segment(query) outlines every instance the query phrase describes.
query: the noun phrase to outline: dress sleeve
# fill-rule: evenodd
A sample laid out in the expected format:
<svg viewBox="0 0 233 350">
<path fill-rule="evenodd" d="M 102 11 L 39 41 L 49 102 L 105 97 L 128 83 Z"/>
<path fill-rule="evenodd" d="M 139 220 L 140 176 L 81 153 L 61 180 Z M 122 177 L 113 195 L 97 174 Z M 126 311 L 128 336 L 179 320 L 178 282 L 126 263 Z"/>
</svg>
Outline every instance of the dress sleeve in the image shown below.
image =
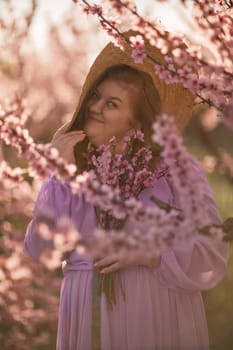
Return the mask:
<svg viewBox="0 0 233 350">
<path fill-rule="evenodd" d="M 41 237 L 38 233 L 35 227 L 34 219 L 37 214 L 39 210 L 49 210 L 54 214 L 56 218 L 64 214 L 68 214 L 69 210 L 70 202 L 70 190 L 68 184 L 64 183 L 60 183 L 55 177 L 56 176 L 52 176 L 44 181 L 40 190 L 34 206 L 34 216 L 28 225 L 27 228 L 24 240 L 24 251 L 29 255 L 37 259 L 44 250 L 53 248 L 53 244 L 52 240 L 46 240 Z"/>
<path fill-rule="evenodd" d="M 160 282 L 169 288 L 177 290 L 185 290 L 191 292 L 212 289 L 224 276 L 226 271 L 229 252 L 229 244 L 219 240 L 215 240 L 209 237 L 200 234 L 197 239 L 184 243 L 172 248 L 170 248 L 162 253 L 160 265 L 157 270 Z M 221 224 L 222 222 L 215 203 L 212 192 L 205 177 L 205 174 L 198 161 L 191 157 L 194 173 L 198 176 L 198 180 L 203 182 L 203 192 L 204 203 L 200 203 L 200 204 L 208 215 L 209 224 Z M 179 194 L 169 181 L 173 195 L 173 205 L 180 208 Z"/>
</svg>

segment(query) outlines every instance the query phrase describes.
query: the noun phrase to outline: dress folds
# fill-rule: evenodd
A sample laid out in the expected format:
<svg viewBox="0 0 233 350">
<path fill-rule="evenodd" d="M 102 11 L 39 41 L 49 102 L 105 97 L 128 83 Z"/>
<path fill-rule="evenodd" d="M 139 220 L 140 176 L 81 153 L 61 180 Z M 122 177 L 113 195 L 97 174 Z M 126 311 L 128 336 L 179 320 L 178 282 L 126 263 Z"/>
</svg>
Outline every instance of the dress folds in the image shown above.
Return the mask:
<svg viewBox="0 0 233 350">
<path fill-rule="evenodd" d="M 205 311 L 201 291 L 210 289 L 222 280 L 226 271 L 229 251 L 228 243 L 210 239 L 205 236 L 200 236 L 197 241 L 183 244 L 178 247 L 167 249 L 162 255 L 160 266 L 156 268 L 149 268 L 142 266 L 131 266 L 120 270 L 121 281 L 126 294 L 126 303 L 121 297 L 120 285 L 116 285 L 116 292 L 119 297 L 113 311 L 108 310 L 106 298 L 103 293 L 100 300 L 101 314 L 101 350 L 209 350 L 209 339 Z M 68 263 L 64 269 L 64 276 L 61 287 L 57 341 L 57 350 L 92 350 L 91 330 L 92 318 L 92 292 L 93 260 L 83 255 L 73 252 Z M 55 176 L 51 176 L 43 184 L 35 204 L 35 213 L 41 208 L 51 208 L 57 218 L 66 215 L 70 217 L 82 235 L 90 235 L 96 225 L 95 213 L 93 206 L 85 201 L 84 197 L 73 194 L 68 181 L 63 183 L 57 180 Z M 169 181 L 163 176 L 158 179 L 153 188 L 148 188 L 142 191 L 140 198 L 144 205 L 154 205 L 148 197 L 155 194 L 160 200 L 180 208 L 180 202 L 179 194 Z M 218 223 L 222 222 L 216 207 L 212 192 L 205 178 L 204 172 L 198 162 L 191 156 L 195 176 L 204 184 L 204 197 L 205 203 L 201 203 L 209 218 L 209 223 Z M 35 230 L 32 219 L 28 226 L 24 242 L 25 251 L 36 259 L 44 249 L 52 247 L 52 242 L 41 238 Z"/>
</svg>

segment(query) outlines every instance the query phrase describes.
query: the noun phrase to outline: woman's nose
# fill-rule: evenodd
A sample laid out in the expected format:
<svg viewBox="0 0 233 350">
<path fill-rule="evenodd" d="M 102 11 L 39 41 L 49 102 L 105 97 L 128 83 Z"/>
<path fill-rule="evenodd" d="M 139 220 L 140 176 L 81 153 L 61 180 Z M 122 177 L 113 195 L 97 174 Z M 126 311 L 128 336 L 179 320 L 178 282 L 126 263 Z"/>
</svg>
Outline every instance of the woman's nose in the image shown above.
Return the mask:
<svg viewBox="0 0 233 350">
<path fill-rule="evenodd" d="M 89 108 L 90 112 L 97 113 L 102 113 L 103 105 L 103 101 L 102 103 L 101 99 L 97 99 L 99 100 L 92 101 L 89 106 Z"/>
</svg>

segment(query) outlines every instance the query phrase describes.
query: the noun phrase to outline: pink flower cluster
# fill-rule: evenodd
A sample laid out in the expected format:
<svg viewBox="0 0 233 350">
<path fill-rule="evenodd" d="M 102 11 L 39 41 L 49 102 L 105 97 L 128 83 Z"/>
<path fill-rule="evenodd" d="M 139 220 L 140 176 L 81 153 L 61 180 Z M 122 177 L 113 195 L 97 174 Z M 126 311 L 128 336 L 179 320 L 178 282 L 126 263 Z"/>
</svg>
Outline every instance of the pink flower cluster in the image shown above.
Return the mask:
<svg viewBox="0 0 233 350">
<path fill-rule="evenodd" d="M 58 301 L 55 295 L 58 291 L 58 286 L 55 288 L 54 275 L 54 270 L 49 277 L 43 265 L 39 266 L 23 254 L 21 245 L 19 243 L 22 239 L 22 235 L 16 235 L 17 231 L 13 224 L 14 237 L 8 231 L 12 231 L 5 221 L 4 226 L 1 222 L 1 229 L 4 233 L 1 238 L 0 243 L 1 252 L 5 252 L 1 255 L 0 272 L 0 296 L 1 318 L 1 327 L 6 327 L 11 330 L 12 337 L 6 337 L 5 332 L 1 332 L 0 339 L 4 349 L 11 349 L 17 347 L 17 349 L 25 349 L 25 342 L 27 342 L 27 335 L 23 334 L 22 329 L 27 329 L 31 334 L 35 334 L 35 339 L 32 340 L 35 349 L 38 344 L 48 344 L 49 333 L 56 331 L 55 326 L 57 317 L 55 311 L 58 307 Z M 45 278 L 51 281 L 48 289 L 45 282 Z M 51 288 L 54 294 L 48 295 Z M 47 334 L 43 325 L 46 325 L 48 333 Z M 37 288 L 32 288 L 32 279 L 35 287 Z M 42 329 L 38 336 L 38 328 Z M 36 274 L 36 280 L 33 278 Z M 46 312 L 44 310 L 46 304 Z M 46 292 L 46 297 L 43 296 Z"/>
<path fill-rule="evenodd" d="M 142 64 L 144 59 L 147 57 L 146 50 L 145 52 L 144 40 L 141 35 L 136 35 L 138 36 L 131 36 L 130 38 L 130 42 L 133 49 L 132 52 L 132 57 L 135 63 L 140 64 Z"/>
<path fill-rule="evenodd" d="M 177 208 L 164 203 L 154 196 L 150 199 L 155 205 L 144 207 L 134 192 L 127 192 L 124 186 L 120 185 L 121 180 L 127 182 L 131 178 L 131 186 L 137 190 L 138 183 L 142 180 L 142 188 L 146 188 L 144 173 L 145 163 L 150 161 L 150 153 L 141 147 L 136 154 L 135 163 L 127 161 L 124 155 L 114 153 L 114 146 L 115 138 L 111 139 L 109 144 L 100 146 L 97 153 L 91 157 L 95 169 L 79 175 L 70 182 L 71 190 L 78 195 L 84 195 L 86 200 L 94 206 L 98 206 L 104 211 L 110 211 L 114 217 L 120 220 L 124 220 L 124 226 L 119 229 L 106 230 L 100 227 L 96 228 L 92 234 L 87 237 L 82 236 L 77 232 L 72 223 L 68 218 L 58 221 L 48 216 L 48 212 L 40 214 L 36 219 L 44 239 L 53 239 L 53 251 L 48 252 L 40 259 L 47 265 L 57 267 L 59 263 L 64 257 L 66 252 L 75 249 L 80 253 L 85 253 L 91 256 L 112 253 L 117 257 L 126 254 L 130 255 L 141 253 L 151 256 L 160 254 L 164 250 L 187 241 L 195 240 L 200 234 L 204 234 L 215 239 L 222 240 L 225 234 L 221 225 L 213 225 L 209 216 L 208 211 L 203 208 L 205 201 L 203 197 L 203 182 L 199 181 L 200 175 L 192 162 L 179 137 L 172 117 L 167 115 L 161 115 L 153 126 L 153 141 L 162 146 L 162 158 L 151 178 L 150 186 L 160 175 L 165 175 L 168 181 L 179 193 L 180 201 Z M 134 137 L 143 143 L 143 134 L 139 132 Z M 126 150 L 130 143 L 130 139 L 125 137 L 124 149 Z M 122 188 L 126 195 L 123 199 Z M 53 263 L 49 264 L 51 258 Z"/>
<path fill-rule="evenodd" d="M 116 31 L 115 29 L 117 25 L 121 24 L 121 21 L 116 19 L 109 18 L 107 22 L 104 18 L 105 14 L 102 7 L 98 5 L 94 4 L 95 5 L 91 5 L 86 1 L 81 1 L 84 3 L 80 6 L 82 7 L 82 11 L 88 15 L 90 14 L 99 16 L 100 23 L 104 31 L 106 31 L 109 36 L 111 36 L 113 44 L 118 47 L 122 50 L 124 50 L 124 45 L 122 39 Z M 119 9 L 119 6 L 115 6 L 115 7 Z M 74 1 L 77 2 L 79 1 Z"/>
<path fill-rule="evenodd" d="M 161 164 L 152 171 L 149 166 L 152 156 L 151 151 L 144 146 L 143 134 L 137 131 L 131 140 L 125 136 L 123 147 L 126 153 L 122 154 L 115 153 L 115 138 L 113 137 L 107 145 L 103 145 L 98 148 L 96 154 L 92 155 L 91 162 L 95 169 L 77 176 L 75 180 L 71 181 L 71 187 L 74 193 L 83 194 L 85 195 L 86 200 L 99 207 L 103 210 L 111 212 L 114 217 L 120 220 L 124 220 L 128 213 L 129 209 L 135 211 L 135 208 L 141 208 L 141 203 L 136 200 L 141 191 L 146 188 L 154 185 L 157 178 L 166 170 Z M 136 139 L 142 146 L 130 158 L 128 150 Z"/>
<path fill-rule="evenodd" d="M 158 206 L 143 208 L 141 202 L 135 198 L 130 190 L 132 185 L 136 193 L 139 186 L 142 189 L 153 184 L 156 177 L 168 169 L 167 165 L 163 163 L 159 165 L 154 173 L 149 172 L 146 168 L 146 164 L 151 160 L 151 156 L 150 152 L 142 146 L 134 155 L 131 162 L 123 155 L 112 153 L 115 139 L 113 138 L 109 145 L 104 145 L 100 147 L 98 155 L 93 156 L 92 160 L 96 170 L 79 176 L 71 182 L 72 189 L 79 194 L 84 193 L 87 201 L 99 206 L 104 210 L 110 210 L 115 217 L 119 219 L 124 219 L 128 216 L 128 221 L 123 229 L 119 231 L 112 230 L 107 232 L 101 229 L 97 229 L 88 241 L 78 239 L 80 236 L 69 221 L 64 221 L 60 222 L 44 220 L 44 217 L 48 216 L 47 212 L 37 218 L 38 228 L 45 239 L 53 239 L 53 250 L 44 254 L 41 258 L 41 261 L 50 268 L 56 268 L 64 256 L 64 252 L 75 249 L 92 252 L 94 248 L 96 253 L 104 252 L 107 249 L 116 251 L 120 254 L 128 248 L 130 252 L 141 251 L 146 251 L 150 254 L 157 253 L 166 247 L 171 246 L 186 238 L 194 237 L 194 227 L 190 221 L 180 219 L 180 211 L 174 208 L 167 208 L 165 210 Z M 162 121 L 158 126 L 161 130 L 157 133 L 162 137 L 157 142 L 163 145 L 166 140 L 167 134 L 172 135 L 172 123 L 167 119 Z M 135 139 L 143 144 L 143 134 L 138 131 L 135 135 Z M 122 190 L 119 185 L 121 181 L 125 181 L 128 186 L 123 188 L 124 194 L 124 200 L 122 200 Z M 181 234 L 174 236 L 173 231 L 174 226 L 180 228 L 179 232 L 185 232 L 185 236 Z M 125 138 L 124 149 L 126 151 L 130 144 L 130 139 Z M 163 153 L 168 161 L 168 154 Z M 174 147 L 174 141 L 170 146 Z M 141 235 L 142 229 L 145 234 Z M 170 140 L 175 140 L 171 136 Z M 42 166 L 46 166 L 45 162 Z M 130 230 L 131 234 L 127 234 Z"/>
<path fill-rule="evenodd" d="M 3 161 L 0 164 L 0 181 L 4 188 L 8 188 L 12 186 L 20 183 L 24 180 L 22 175 L 26 172 L 21 168 L 17 167 L 16 167 L 12 169 L 8 164 L 7 162 Z"/>
<path fill-rule="evenodd" d="M 43 210 L 39 210 L 33 222 L 36 232 L 40 235 L 42 239 L 50 241 L 50 245 L 51 249 L 47 249 L 39 256 L 40 260 L 48 269 L 52 270 L 59 267 L 61 263 L 61 261 L 65 260 L 70 251 L 77 248 L 77 246 L 80 251 L 80 245 L 82 248 L 82 241 L 81 237 L 79 233 L 74 226 L 72 221 L 67 217 L 60 217 L 59 219 L 55 218 L 53 214 L 50 210 L 45 209 Z"/>
<path fill-rule="evenodd" d="M 85 7 L 83 8 L 83 12 L 87 14 L 93 14 L 93 15 L 97 14 L 98 16 L 102 16 L 103 12 L 103 10 L 101 6 L 94 4 L 93 6 Z"/>
<path fill-rule="evenodd" d="M 126 170 L 130 174 L 131 169 L 119 162 L 119 154 L 112 162 L 112 154 L 109 150 L 115 139 L 111 140 L 110 146 L 105 145 L 100 147 L 102 154 L 92 159 L 97 170 L 77 176 L 71 183 L 72 190 L 79 195 L 84 194 L 87 201 L 94 205 L 99 206 L 102 210 L 109 211 L 118 219 L 128 219 L 122 229 L 106 231 L 98 227 L 87 240 L 83 239 L 82 244 L 89 253 L 106 253 L 107 250 L 112 252 L 121 254 L 121 250 L 130 252 L 137 251 L 145 251 L 149 254 L 157 254 L 166 248 L 178 244 L 187 239 L 195 239 L 202 231 L 203 227 L 210 225 L 210 219 L 206 212 L 200 204 L 204 202 L 203 198 L 202 183 L 198 182 L 199 177 L 195 172 L 195 167 L 190 163 L 190 159 L 179 137 L 176 133 L 176 129 L 171 117 L 164 115 L 155 123 L 153 140 L 163 146 L 162 156 L 164 160 L 157 169 L 158 174 L 166 170 L 166 177 L 181 194 L 179 208 L 169 207 L 153 196 L 154 206 L 143 208 L 140 200 L 129 193 L 123 201 L 118 181 Z M 214 238 L 222 239 L 224 235 L 222 228 L 211 226 L 207 233 Z M 114 160 L 120 167 L 117 180 L 114 171 Z M 176 227 L 176 235 L 174 235 L 174 227 Z M 195 192 L 192 186 L 195 182 Z M 168 172 L 169 168 L 173 170 Z"/>
<path fill-rule="evenodd" d="M 21 172 L 21 174 L 28 172 L 29 176 L 43 178 L 48 177 L 54 170 L 58 176 L 74 176 L 76 168 L 73 164 L 68 164 L 62 158 L 58 157 L 58 152 L 55 148 L 51 148 L 50 144 L 46 145 L 40 144 L 36 145 L 24 125 L 27 119 L 27 115 L 22 107 L 20 99 L 13 102 L 4 109 L 1 105 L 0 130 L 1 138 L 6 144 L 15 148 L 18 152 L 19 156 L 24 156 L 28 161 L 30 165 L 28 168 Z M 9 178 L 10 172 L 9 167 L 7 171 L 2 171 L 1 175 Z M 19 181 L 19 178 L 15 176 L 15 180 Z M 11 180 L 13 180 L 13 176 L 11 176 Z M 2 166 L 6 169 L 6 166 Z"/>
<path fill-rule="evenodd" d="M 45 237 L 53 237 L 56 242 L 58 237 L 59 244 L 52 251 L 48 251 L 42 256 L 41 261 L 49 265 L 50 269 L 59 265 L 59 260 L 65 259 L 65 255 L 66 249 L 64 249 L 62 234 L 66 238 L 71 226 L 75 238 L 69 242 L 69 250 L 76 250 L 80 254 L 84 253 L 90 256 L 113 254 L 117 258 L 125 254 L 129 256 L 140 253 L 151 257 L 159 254 L 169 247 L 173 247 L 187 241 L 194 241 L 202 231 L 195 226 L 192 217 L 184 217 L 184 213 L 175 208 L 167 208 L 167 210 L 162 209 L 157 206 L 143 208 L 140 201 L 132 198 L 125 201 L 125 209 L 128 215 L 128 220 L 123 228 L 119 230 L 112 230 L 106 231 L 99 227 L 95 229 L 91 235 L 86 236 L 82 236 L 72 227 L 72 223 L 68 218 L 65 226 L 68 231 L 61 230 L 55 220 L 53 228 L 50 223 L 46 228 L 46 216 L 49 213 L 44 213 L 39 220 L 43 220 L 43 224 L 40 228 L 44 230 Z M 222 227 L 215 226 L 205 227 L 204 233 L 209 236 L 221 240 L 223 237 Z M 108 198 L 109 207 L 113 198 Z M 93 196 L 89 199 L 93 205 Z M 52 259 L 53 263 L 51 265 L 49 259 Z M 176 227 L 176 233 L 174 233 L 174 227 Z M 89 188 L 89 192 L 93 189 Z"/>
<path fill-rule="evenodd" d="M 184 146 L 181 138 L 178 134 L 174 122 L 174 117 L 164 114 L 153 124 L 153 141 L 159 143 L 163 148 L 162 153 L 161 154 L 165 162 L 172 170 L 169 174 L 169 180 L 180 194 L 180 207 L 183 211 L 184 218 L 192 218 L 192 225 L 198 229 L 208 225 L 209 223 L 209 216 L 207 210 L 203 210 L 203 206 L 199 203 L 205 203 L 203 196 L 204 191 L 203 187 L 204 185 L 202 180 L 200 183 L 200 175 L 191 160 L 189 155 Z"/>
<path fill-rule="evenodd" d="M 233 111 L 231 82 L 233 74 L 232 67 L 233 58 L 232 53 L 232 31 L 233 19 L 228 14 L 226 10 L 218 13 L 214 10 L 214 3 L 210 0 L 195 1 L 195 14 L 193 21 L 190 25 L 195 29 L 195 37 L 192 30 L 187 31 L 187 35 L 188 47 L 184 48 L 182 39 L 178 36 L 171 33 L 166 33 L 162 27 L 157 23 L 151 21 L 140 16 L 135 8 L 130 1 L 108 1 L 111 8 L 121 15 L 126 15 L 130 14 L 130 21 L 132 21 L 132 28 L 137 30 L 147 38 L 152 45 L 156 47 L 165 55 L 169 53 L 172 61 L 163 64 L 147 54 L 144 47 L 144 43 L 141 35 L 132 38 L 128 41 L 132 47 L 132 57 L 136 63 L 141 64 L 146 57 L 154 62 L 155 66 L 155 73 L 157 74 L 168 83 L 181 83 L 199 97 L 200 100 L 218 109 L 222 117 L 222 121 L 229 127 L 233 128 Z M 101 25 L 113 39 L 114 42 L 123 49 L 122 38 L 126 39 L 122 33 L 118 29 L 117 25 L 113 22 L 101 11 L 91 11 L 92 6 L 86 1 L 84 1 L 87 13 L 98 14 Z M 198 37 L 203 39 L 197 42 L 195 41 Z M 180 2 L 185 6 L 184 1 Z"/>
<path fill-rule="evenodd" d="M 110 140 L 109 144 L 100 146 L 97 150 L 97 155 L 93 155 L 91 161 L 94 166 L 99 179 L 103 183 L 119 189 L 120 192 L 124 193 L 124 197 L 128 198 L 133 195 L 137 195 L 140 190 L 153 185 L 155 178 L 155 174 L 149 168 L 149 164 L 152 158 L 152 154 L 150 150 L 144 146 L 144 135 L 138 129 L 131 140 L 127 135 L 124 139 L 123 144 L 124 154 L 119 154 L 115 153 L 116 140 L 115 136 Z M 135 141 L 140 142 L 140 149 L 132 155 L 132 160 L 129 156 L 129 151 Z"/>
</svg>

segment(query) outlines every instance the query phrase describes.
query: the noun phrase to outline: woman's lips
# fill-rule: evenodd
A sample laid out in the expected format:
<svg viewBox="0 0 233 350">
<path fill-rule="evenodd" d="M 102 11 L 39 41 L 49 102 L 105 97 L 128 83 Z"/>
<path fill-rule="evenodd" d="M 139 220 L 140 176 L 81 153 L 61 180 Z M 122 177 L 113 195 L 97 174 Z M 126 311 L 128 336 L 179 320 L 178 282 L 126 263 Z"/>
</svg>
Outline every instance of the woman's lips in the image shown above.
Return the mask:
<svg viewBox="0 0 233 350">
<path fill-rule="evenodd" d="M 89 114 L 89 118 L 101 123 L 103 123 L 103 120 L 100 119 L 93 115 Z"/>
</svg>

